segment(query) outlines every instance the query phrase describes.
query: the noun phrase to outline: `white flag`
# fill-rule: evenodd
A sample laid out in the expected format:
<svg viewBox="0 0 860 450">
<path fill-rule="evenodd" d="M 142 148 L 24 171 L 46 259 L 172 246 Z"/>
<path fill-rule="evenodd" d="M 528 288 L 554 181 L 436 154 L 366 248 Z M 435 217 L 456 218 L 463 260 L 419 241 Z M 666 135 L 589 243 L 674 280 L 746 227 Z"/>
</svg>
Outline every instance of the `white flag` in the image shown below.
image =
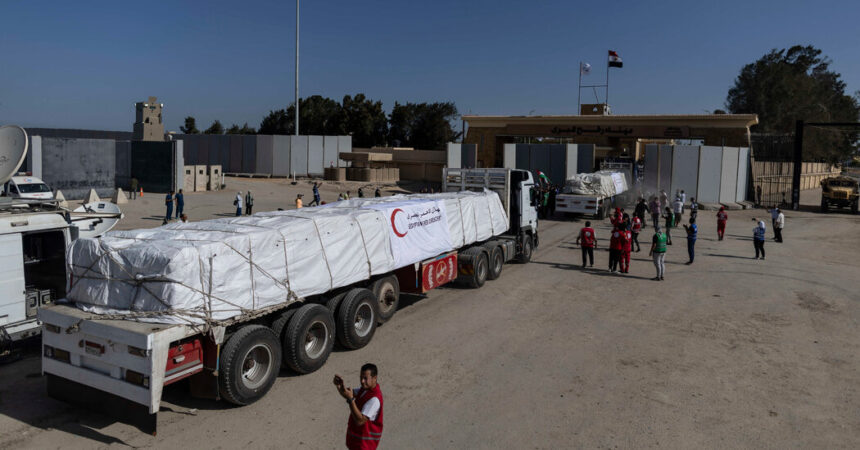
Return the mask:
<svg viewBox="0 0 860 450">
<path fill-rule="evenodd" d="M 589 75 L 591 70 L 591 65 L 588 63 L 581 63 L 580 66 L 580 71 L 581 75 Z"/>
</svg>

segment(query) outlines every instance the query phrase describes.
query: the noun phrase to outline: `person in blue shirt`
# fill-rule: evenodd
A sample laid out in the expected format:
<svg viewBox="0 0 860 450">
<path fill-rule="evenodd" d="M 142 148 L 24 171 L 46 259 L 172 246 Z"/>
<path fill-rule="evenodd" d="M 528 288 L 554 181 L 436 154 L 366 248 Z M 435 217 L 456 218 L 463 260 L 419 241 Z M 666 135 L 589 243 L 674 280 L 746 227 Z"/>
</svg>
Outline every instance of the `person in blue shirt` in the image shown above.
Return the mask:
<svg viewBox="0 0 860 450">
<path fill-rule="evenodd" d="M 765 258 L 765 252 L 764 248 L 765 234 L 766 229 L 764 221 L 757 220 L 756 218 L 751 219 L 758 224 L 753 230 L 753 240 L 756 254 L 755 259 L 759 259 L 760 254 L 763 261 Z"/>
<path fill-rule="evenodd" d="M 689 225 L 683 225 L 687 233 L 687 244 L 689 257 L 689 261 L 685 264 L 691 265 L 694 261 L 694 257 L 695 253 L 694 249 L 697 238 L 697 233 L 698 229 L 695 218 L 691 217 L 689 220 Z"/>
<path fill-rule="evenodd" d="M 176 208 L 175 219 L 178 220 L 184 211 L 184 199 L 183 190 L 179 188 L 179 191 L 175 194 Z"/>
<path fill-rule="evenodd" d="M 168 223 L 171 218 L 173 210 L 173 195 L 174 191 L 170 190 L 167 194 L 165 198 L 166 214 L 164 220 L 164 224 Z"/>
<path fill-rule="evenodd" d="M 308 204 L 308 206 L 316 206 L 320 205 L 321 200 L 319 190 L 319 185 L 322 184 L 321 182 L 317 183 L 318 182 L 314 182 L 312 187 L 313 197 L 314 197 L 313 201 Z"/>
</svg>

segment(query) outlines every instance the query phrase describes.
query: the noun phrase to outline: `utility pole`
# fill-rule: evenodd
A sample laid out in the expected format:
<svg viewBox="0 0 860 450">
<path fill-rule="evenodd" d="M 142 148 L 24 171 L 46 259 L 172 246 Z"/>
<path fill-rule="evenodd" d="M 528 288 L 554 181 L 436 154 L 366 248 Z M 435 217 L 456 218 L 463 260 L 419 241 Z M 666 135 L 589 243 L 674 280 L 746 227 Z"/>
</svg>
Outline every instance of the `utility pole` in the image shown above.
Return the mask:
<svg viewBox="0 0 860 450">
<path fill-rule="evenodd" d="M 296 0 L 296 22 L 295 53 L 295 136 L 299 136 L 299 0 Z"/>
</svg>

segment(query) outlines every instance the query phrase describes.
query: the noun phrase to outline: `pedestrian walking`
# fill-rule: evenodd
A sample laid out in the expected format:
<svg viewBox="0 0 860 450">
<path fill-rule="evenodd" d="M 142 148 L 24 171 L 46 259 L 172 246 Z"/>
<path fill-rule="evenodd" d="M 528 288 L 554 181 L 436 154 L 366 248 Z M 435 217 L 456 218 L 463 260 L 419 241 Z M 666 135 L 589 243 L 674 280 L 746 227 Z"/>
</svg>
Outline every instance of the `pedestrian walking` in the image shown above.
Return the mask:
<svg viewBox="0 0 860 450">
<path fill-rule="evenodd" d="M 313 193 L 313 199 L 309 204 L 308 206 L 317 206 L 321 204 L 321 202 L 319 190 L 319 186 L 322 184 L 314 181 L 312 189 Z"/>
<path fill-rule="evenodd" d="M 591 227 L 591 222 L 586 220 L 585 225 L 586 226 L 581 229 L 576 241 L 577 245 L 580 245 L 582 256 L 582 267 L 586 268 L 587 257 L 591 268 L 594 264 L 594 250 L 597 246 L 597 237 L 595 232 Z"/>
<path fill-rule="evenodd" d="M 777 214 L 776 219 L 774 223 L 775 241 L 779 243 L 783 243 L 782 231 L 784 227 L 785 223 L 785 216 L 780 208 L 776 208 Z"/>
<path fill-rule="evenodd" d="M 674 222 L 676 228 L 682 220 L 683 210 L 684 203 L 682 202 L 680 197 L 676 197 L 675 201 L 673 203 Z"/>
<path fill-rule="evenodd" d="M 175 195 L 176 206 L 176 210 L 175 219 L 179 219 L 182 214 L 183 214 L 184 210 L 184 196 L 183 191 L 184 190 L 180 189 Z"/>
<path fill-rule="evenodd" d="M 668 194 L 664 191 L 666 190 L 661 190 L 660 193 L 660 201 L 662 206 L 669 206 L 669 199 Z"/>
<path fill-rule="evenodd" d="M 235 216 L 240 216 L 242 215 L 243 201 L 242 193 L 243 192 L 239 191 L 236 196 L 234 200 L 233 204 L 236 208 L 236 212 Z"/>
<path fill-rule="evenodd" d="M 641 247 L 638 238 L 639 234 L 641 231 L 643 222 L 641 218 L 635 215 L 632 221 L 631 232 L 631 240 L 632 238 L 631 249 L 633 244 L 635 244 L 636 248 L 635 252 L 641 252 Z"/>
<path fill-rule="evenodd" d="M 757 185 L 755 193 L 756 192 L 755 196 L 756 196 L 755 206 L 757 207 L 761 206 L 761 202 L 762 192 L 761 185 Z"/>
<path fill-rule="evenodd" d="M 374 197 L 381 197 L 381 193 L 379 188 L 377 187 L 375 190 Z"/>
<path fill-rule="evenodd" d="M 659 226 L 655 228 L 655 233 L 652 239 L 652 244 L 649 252 L 649 256 L 652 256 L 656 271 L 656 277 L 652 280 L 663 280 L 665 271 L 665 256 L 667 249 L 667 235 L 663 232 Z"/>
<path fill-rule="evenodd" d="M 377 448 L 381 439 L 383 428 L 383 397 L 377 378 L 377 367 L 373 364 L 368 363 L 363 365 L 360 372 L 360 382 L 361 388 L 353 389 L 345 386 L 343 379 L 340 375 L 335 375 L 333 382 L 339 393 L 347 402 L 350 412 L 346 435 L 346 447 L 351 450 L 357 449 L 366 450 L 373 450 Z"/>
<path fill-rule="evenodd" d="M 301 194 L 297 194 L 297 196 L 295 200 L 295 203 L 296 209 L 301 209 L 303 206 L 303 202 L 302 197 L 303 199 L 303 194 L 299 193 Z"/>
<path fill-rule="evenodd" d="M 657 196 L 653 196 L 649 206 L 650 213 L 652 217 L 652 225 L 655 229 L 659 227 L 659 221 L 662 209 L 661 203 L 658 200 Z"/>
<path fill-rule="evenodd" d="M 138 179 L 134 176 L 132 176 L 131 181 L 131 190 L 130 195 L 131 199 L 136 200 L 137 195 L 138 191 L 139 185 Z"/>
<path fill-rule="evenodd" d="M 689 226 L 685 224 L 684 228 L 687 234 L 687 245 L 689 258 L 688 265 L 694 263 L 695 250 L 695 246 L 697 238 L 698 227 L 697 227 L 695 218 L 690 217 L 689 222 Z"/>
<path fill-rule="evenodd" d="M 350 192 L 351 191 L 347 190 L 344 196 L 345 201 L 350 199 Z"/>
<path fill-rule="evenodd" d="M 249 190 L 245 195 L 244 204 L 245 202 L 245 214 L 248 215 L 252 215 L 252 213 L 254 202 L 254 198 L 251 191 Z"/>
<path fill-rule="evenodd" d="M 686 194 L 684 190 L 682 189 L 680 192 L 680 198 L 682 205 L 682 214 L 684 210 L 686 203 Z"/>
<path fill-rule="evenodd" d="M 755 259 L 759 259 L 759 254 L 764 261 L 765 257 L 765 252 L 764 248 L 765 234 L 766 230 L 764 221 L 753 218 L 752 220 L 757 222 L 757 226 L 753 230 L 753 240 L 756 254 Z"/>
<path fill-rule="evenodd" d="M 164 220 L 165 223 L 170 222 L 173 210 L 173 195 L 174 191 L 170 190 L 167 194 L 165 198 L 166 213 Z"/>
<path fill-rule="evenodd" d="M 622 238 L 622 231 L 619 227 L 615 227 L 612 232 L 610 239 L 609 256 L 609 269 L 610 273 L 614 273 L 617 271 L 620 260 L 623 247 Z"/>
<path fill-rule="evenodd" d="M 663 216 L 665 220 L 665 233 L 667 237 L 667 244 L 672 246 L 671 234 L 671 230 L 674 226 L 674 214 L 671 209 L 667 206 L 665 209 L 665 215 Z"/>
<path fill-rule="evenodd" d="M 717 226 L 718 240 L 722 241 L 724 237 L 727 220 L 727 213 L 725 212 L 725 208 L 721 206 L 716 216 L 717 218 Z"/>
<path fill-rule="evenodd" d="M 645 213 L 650 211 L 648 204 L 646 202 L 644 197 L 640 197 L 634 209 L 634 216 L 640 220 L 640 226 L 644 226 L 645 220 Z"/>
<path fill-rule="evenodd" d="M 623 226 L 621 233 L 621 242 L 620 267 L 619 269 L 621 273 L 629 273 L 630 257 L 631 251 L 632 231 L 629 230 L 627 226 Z"/>
<path fill-rule="evenodd" d="M 358 197 L 360 198 L 364 198 L 363 188 L 362 190 L 361 186 L 358 190 Z"/>
<path fill-rule="evenodd" d="M 690 208 L 691 219 L 692 218 L 697 218 L 697 215 L 699 206 L 694 197 L 691 197 Z"/>
<path fill-rule="evenodd" d="M 337 201 L 341 201 L 345 200 L 345 197 L 343 193 L 339 193 L 338 196 L 338 197 Z"/>
<path fill-rule="evenodd" d="M 611 224 L 614 228 L 619 226 L 619 225 L 622 221 L 623 217 L 622 215 L 621 208 L 617 207 L 616 206 L 615 210 L 610 218 L 610 220 Z"/>
</svg>

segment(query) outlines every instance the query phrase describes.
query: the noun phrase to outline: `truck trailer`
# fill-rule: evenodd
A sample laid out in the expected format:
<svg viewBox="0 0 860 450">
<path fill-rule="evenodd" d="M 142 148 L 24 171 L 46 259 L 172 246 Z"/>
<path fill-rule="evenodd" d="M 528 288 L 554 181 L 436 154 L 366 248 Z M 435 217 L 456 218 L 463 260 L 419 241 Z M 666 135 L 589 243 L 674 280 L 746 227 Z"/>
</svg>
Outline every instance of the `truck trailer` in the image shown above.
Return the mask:
<svg viewBox="0 0 860 450">
<path fill-rule="evenodd" d="M 308 237 L 292 233 L 283 243 L 284 261 L 300 261 L 328 268 L 322 293 L 309 271 L 269 264 L 254 260 L 250 252 L 261 247 L 250 246 L 246 255 L 250 268 L 254 307 L 238 303 L 238 295 L 219 300 L 212 292 L 246 282 L 247 273 L 232 269 L 223 280 L 214 279 L 217 256 L 200 257 L 200 280 L 187 280 L 184 287 L 169 278 L 189 266 L 152 265 L 178 243 L 160 241 L 162 233 L 184 236 L 180 223 L 149 231 L 108 233 L 101 241 L 81 240 L 72 246 L 68 260 L 70 271 L 68 298 L 38 312 L 42 324 L 42 367 L 49 396 L 101 410 L 146 432 L 155 433 L 162 392 L 166 385 L 187 379 L 192 395 L 246 406 L 265 396 L 283 365 L 302 375 L 316 371 L 325 363 L 336 341 L 346 349 L 358 349 L 370 343 L 378 325 L 395 315 L 401 293 L 421 294 L 456 280 L 475 288 L 500 276 L 506 261 L 529 262 L 538 243 L 538 220 L 530 195 L 535 180 L 529 171 L 509 169 L 449 169 L 444 172 L 443 193 L 351 200 L 302 210 L 262 213 L 249 217 L 259 227 L 282 223 L 306 223 Z M 465 244 L 413 261 L 403 255 L 425 245 L 439 250 L 439 242 L 414 242 L 406 250 L 390 241 L 407 234 L 419 237 L 423 227 L 438 223 L 440 216 L 452 232 L 451 242 Z M 347 217 L 352 221 L 338 227 L 358 226 L 357 238 L 368 255 L 357 264 L 349 263 L 350 253 L 337 245 L 355 245 L 343 242 L 314 247 L 313 238 L 325 239 L 325 217 Z M 227 226 L 234 237 L 255 232 L 238 222 L 218 219 L 194 223 L 200 233 L 215 233 Z M 159 292 L 171 294 L 159 299 L 174 306 L 185 299 L 204 299 L 202 308 L 161 308 L 154 300 Z M 493 217 L 488 230 L 470 229 L 485 213 Z M 381 222 L 388 242 L 380 242 L 370 230 Z M 180 261 L 190 253 L 187 246 L 170 255 Z M 101 248 L 108 259 L 86 257 Z M 218 306 L 232 302 L 238 307 L 232 313 Z M 139 269 L 147 263 L 146 274 L 121 274 Z M 381 260 L 374 256 L 373 248 L 385 248 Z M 470 202 L 487 208 L 486 213 L 467 206 Z M 297 247 L 291 239 L 311 239 Z M 232 237 L 224 246 L 242 241 Z M 131 263 L 134 255 L 147 255 Z M 262 292 L 276 292 L 267 298 Z"/>
</svg>

